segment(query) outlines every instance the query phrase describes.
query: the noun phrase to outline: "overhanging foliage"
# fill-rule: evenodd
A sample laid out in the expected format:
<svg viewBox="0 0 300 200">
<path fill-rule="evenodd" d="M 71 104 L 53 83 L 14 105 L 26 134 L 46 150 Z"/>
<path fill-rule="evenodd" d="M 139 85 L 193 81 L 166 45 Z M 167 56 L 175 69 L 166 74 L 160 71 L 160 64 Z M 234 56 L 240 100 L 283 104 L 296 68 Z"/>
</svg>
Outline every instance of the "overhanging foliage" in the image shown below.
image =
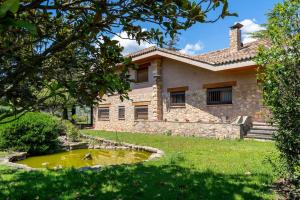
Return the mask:
<svg viewBox="0 0 300 200">
<path fill-rule="evenodd" d="M 121 54 L 122 50 L 117 41 L 110 39 L 115 35 L 123 31 L 127 32 L 129 37 L 137 42 L 146 41 L 160 45 L 164 45 L 164 37 L 169 36 L 173 37 L 178 31 L 187 29 L 197 22 L 203 23 L 212 22 L 230 15 L 227 0 L 205 0 L 195 1 L 181 0 L 171 1 L 161 0 L 155 1 L 151 0 L 123 0 L 117 1 L 95 0 L 35 0 L 31 1 L 25 0 L 1 0 L 0 13 L 0 104 L 9 107 L 8 112 L 0 115 L 0 119 L 30 110 L 39 110 L 45 107 L 45 102 L 50 98 L 65 98 L 74 97 L 79 104 L 92 105 L 102 100 L 102 95 L 108 92 L 120 94 L 123 99 L 130 88 L 130 79 L 127 73 L 128 69 L 134 67 L 130 59 L 125 57 Z M 122 63 L 123 68 L 117 74 L 115 65 Z M 210 19 L 206 16 L 211 12 L 215 12 L 215 18 Z M 153 28 L 147 30 L 143 29 L 144 23 Z"/>
</svg>

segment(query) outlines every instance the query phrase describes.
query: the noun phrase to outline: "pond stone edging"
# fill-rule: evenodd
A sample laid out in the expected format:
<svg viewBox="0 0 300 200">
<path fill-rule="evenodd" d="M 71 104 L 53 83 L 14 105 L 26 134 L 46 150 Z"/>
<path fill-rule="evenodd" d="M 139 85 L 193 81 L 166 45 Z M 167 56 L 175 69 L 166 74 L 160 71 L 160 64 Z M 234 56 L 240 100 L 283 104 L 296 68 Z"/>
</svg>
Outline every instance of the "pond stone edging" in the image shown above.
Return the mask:
<svg viewBox="0 0 300 200">
<path fill-rule="evenodd" d="M 84 134 L 81 134 L 81 137 L 84 139 L 92 141 L 95 141 L 99 143 L 98 145 L 96 144 L 90 143 L 90 144 L 89 148 L 94 149 L 128 149 L 140 151 L 144 151 L 152 153 L 150 157 L 146 160 L 145 161 L 153 160 L 153 159 L 162 157 L 164 154 L 164 152 L 162 150 L 152 147 L 145 146 L 132 144 L 124 142 L 118 142 L 111 140 L 106 139 L 95 136 L 88 135 Z"/>
<path fill-rule="evenodd" d="M 86 142 L 79 142 L 77 146 L 76 147 L 76 143 L 72 143 L 67 149 L 66 147 L 67 150 L 82 149 L 87 149 L 85 148 L 94 149 L 104 149 L 108 150 L 125 149 L 140 151 L 145 151 L 151 153 L 150 157 L 146 160 L 142 161 L 143 162 L 149 161 L 158 158 L 163 157 L 164 153 L 162 150 L 152 147 L 138 145 L 122 142 L 118 142 L 111 140 L 104 139 L 99 137 L 82 134 L 81 133 L 81 138 L 82 138 L 89 141 L 88 143 Z M 42 169 L 44 168 L 32 168 L 26 165 L 13 162 L 16 161 L 26 159 L 28 155 L 27 152 L 15 152 L 11 154 L 7 156 L 6 156 L 0 164 L 2 164 L 19 169 L 24 169 L 29 171 Z M 101 168 L 103 166 L 99 165 L 95 165 L 97 166 L 88 166 L 80 168 L 78 168 L 79 171 L 92 170 L 96 170 Z"/>
<path fill-rule="evenodd" d="M 17 161 L 22 160 L 27 158 L 28 153 L 26 152 L 12 152 L 14 153 L 10 154 L 4 158 L 2 162 L 0 162 L 0 164 L 3 164 L 7 166 L 13 167 L 19 169 L 24 169 L 29 171 L 34 170 L 35 170 L 35 169 L 23 164 L 16 163 L 13 161 Z"/>
</svg>

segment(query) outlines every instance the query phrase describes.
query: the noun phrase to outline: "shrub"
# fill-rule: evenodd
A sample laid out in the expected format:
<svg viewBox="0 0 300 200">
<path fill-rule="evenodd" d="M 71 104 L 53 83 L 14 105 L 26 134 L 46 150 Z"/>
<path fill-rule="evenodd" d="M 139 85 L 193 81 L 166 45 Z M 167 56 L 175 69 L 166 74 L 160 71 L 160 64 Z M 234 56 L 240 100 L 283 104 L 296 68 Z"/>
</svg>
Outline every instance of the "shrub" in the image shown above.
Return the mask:
<svg viewBox="0 0 300 200">
<path fill-rule="evenodd" d="M 287 174 L 287 178 L 296 186 L 300 189 L 300 106 L 300 54 L 299 41 L 300 35 L 299 22 L 300 0 L 286 0 L 282 3 L 278 3 L 268 15 L 268 22 L 264 31 L 259 35 L 269 41 L 271 45 L 267 48 L 261 47 L 256 59 L 259 69 L 259 78 L 261 83 L 261 87 L 263 91 L 264 103 L 269 107 L 272 112 L 272 122 L 278 126 L 278 130 L 275 135 L 276 145 L 280 152 L 280 157 L 283 165 L 282 174 Z"/>
<path fill-rule="evenodd" d="M 43 113 L 29 112 L 20 118 L 8 123 L 0 124 L 0 149 L 7 150 L 22 151 L 27 152 L 31 155 L 37 155 L 41 154 L 50 153 L 58 149 L 58 137 L 60 133 L 64 131 L 63 127 L 58 119 L 48 114 Z"/>
<path fill-rule="evenodd" d="M 63 120 L 62 123 L 62 125 L 64 129 L 65 134 L 66 134 L 69 141 L 77 141 L 79 139 L 79 135 L 80 135 L 79 131 L 71 122 L 67 120 Z"/>
</svg>

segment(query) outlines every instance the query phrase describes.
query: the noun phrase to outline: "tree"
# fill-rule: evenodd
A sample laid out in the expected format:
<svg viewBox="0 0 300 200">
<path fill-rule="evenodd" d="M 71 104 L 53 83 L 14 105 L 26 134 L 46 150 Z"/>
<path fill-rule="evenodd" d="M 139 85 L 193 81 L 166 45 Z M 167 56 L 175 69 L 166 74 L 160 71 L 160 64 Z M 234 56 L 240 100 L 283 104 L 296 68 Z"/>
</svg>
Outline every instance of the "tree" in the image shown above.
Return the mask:
<svg viewBox="0 0 300 200">
<path fill-rule="evenodd" d="M 128 37 L 139 42 L 146 41 L 162 45 L 165 37 L 174 37 L 179 30 L 185 30 L 198 22 L 203 23 L 212 22 L 233 14 L 229 13 L 227 0 L 206 0 L 194 1 L 182 0 L 170 1 L 160 0 L 156 1 L 142 0 L 121 0 L 117 1 L 97 0 L 35 0 L 31 1 L 25 0 L 0 0 L 0 99 L 1 105 L 8 107 L 7 112 L 0 115 L 0 121 L 10 116 L 27 111 L 38 110 L 44 107 L 44 103 L 47 99 L 57 96 L 62 97 L 66 94 L 77 99 L 78 104 L 92 105 L 102 100 L 102 95 L 108 92 L 120 94 L 121 99 L 127 97 L 127 93 L 130 88 L 130 79 L 127 73 L 129 68 L 134 67 L 130 58 L 121 56 L 122 48 L 117 41 L 112 40 L 113 36 L 123 31 L 128 32 Z M 217 12 L 216 17 L 212 19 L 207 18 L 207 14 L 211 12 Z M 153 27 L 148 30 L 142 29 L 146 22 Z M 41 98 L 40 91 L 46 90 L 50 92 Z"/>
<path fill-rule="evenodd" d="M 274 8 L 268 15 L 268 22 L 266 25 L 266 30 L 260 33 L 260 37 L 269 41 L 271 45 L 267 48 L 260 48 L 258 55 L 256 59 L 259 66 L 259 78 L 262 82 L 263 97 L 266 105 L 270 107 L 273 116 L 272 121 L 278 126 L 278 130 L 275 135 L 276 145 L 280 152 L 280 157 L 284 164 L 284 171 L 287 172 L 288 178 L 299 188 L 300 182 L 300 41 L 300 0 L 286 0 L 282 3 L 277 4 Z"/>
<path fill-rule="evenodd" d="M 177 50 L 176 46 L 179 41 L 180 40 L 178 35 L 176 34 L 174 37 L 169 39 L 169 41 L 167 41 L 166 46 L 167 49 L 175 51 Z"/>
</svg>

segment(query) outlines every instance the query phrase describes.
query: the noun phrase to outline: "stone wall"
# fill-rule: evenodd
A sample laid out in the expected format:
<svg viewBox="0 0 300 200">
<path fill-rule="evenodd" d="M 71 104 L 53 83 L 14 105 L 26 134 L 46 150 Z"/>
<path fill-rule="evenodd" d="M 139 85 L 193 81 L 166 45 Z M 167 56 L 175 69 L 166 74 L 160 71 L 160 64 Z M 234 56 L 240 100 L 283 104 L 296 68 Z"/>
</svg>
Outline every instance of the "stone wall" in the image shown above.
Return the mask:
<svg viewBox="0 0 300 200">
<path fill-rule="evenodd" d="M 130 132 L 153 133 L 172 135 L 192 136 L 199 137 L 207 137 L 223 139 L 227 138 L 232 139 L 237 139 L 241 137 L 241 126 L 237 124 L 221 123 L 212 123 L 190 122 L 175 122 L 153 121 L 136 121 L 126 125 L 119 123 L 115 123 L 113 124 L 108 122 L 104 122 L 101 126 L 97 126 L 97 129 L 103 130 L 114 131 Z"/>
<path fill-rule="evenodd" d="M 206 105 L 206 89 L 189 89 L 186 93 L 186 105 L 183 107 L 173 107 L 169 105 L 170 99 L 169 93 L 165 92 L 163 93 L 164 119 L 168 121 L 195 122 L 231 122 L 235 120 L 238 116 L 252 116 L 254 121 L 264 121 L 265 118 L 264 113 L 266 113 L 263 106 L 261 98 L 261 94 L 256 84 L 250 83 L 245 84 L 239 84 L 233 87 L 233 100 L 232 104 L 224 105 Z"/>
<path fill-rule="evenodd" d="M 114 95 L 116 96 L 110 96 L 105 102 L 99 103 L 99 107 L 100 106 L 104 104 L 110 106 L 108 106 L 110 110 L 109 117 L 109 121 L 102 121 L 98 119 L 98 110 L 96 107 L 94 110 L 94 125 L 95 129 L 107 130 L 111 130 L 111 127 L 115 127 L 121 131 L 125 130 L 127 126 L 131 126 L 134 121 L 135 121 L 134 116 L 134 107 L 133 102 L 141 102 L 150 101 L 151 103 L 152 97 L 152 93 L 150 92 L 144 92 L 146 93 L 134 94 L 131 95 L 131 100 L 125 100 L 122 102 L 119 97 L 120 96 Z M 125 106 L 125 120 L 119 120 L 118 117 L 118 110 L 119 106 Z M 153 115 L 153 104 L 150 103 L 148 106 L 148 119 L 151 120 L 156 120 L 154 116 Z"/>
</svg>

